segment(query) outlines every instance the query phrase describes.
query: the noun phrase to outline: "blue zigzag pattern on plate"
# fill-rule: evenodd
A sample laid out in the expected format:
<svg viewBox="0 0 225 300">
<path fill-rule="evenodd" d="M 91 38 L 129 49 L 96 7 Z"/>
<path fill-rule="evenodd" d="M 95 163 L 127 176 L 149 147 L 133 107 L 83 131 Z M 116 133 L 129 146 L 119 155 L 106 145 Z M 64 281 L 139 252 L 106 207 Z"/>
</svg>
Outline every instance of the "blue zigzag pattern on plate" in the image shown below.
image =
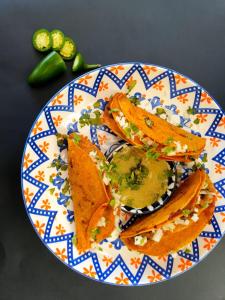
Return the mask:
<svg viewBox="0 0 225 300">
<path fill-rule="evenodd" d="M 197 239 L 192 242 L 192 247 L 193 253 L 186 253 L 186 252 L 182 250 L 178 251 L 178 253 L 180 256 L 185 258 L 194 262 L 198 262 L 199 260 L 199 250 L 198 241 Z"/>
<path fill-rule="evenodd" d="M 211 224 L 214 230 L 214 232 L 209 231 L 205 231 L 201 232 L 200 236 L 202 237 L 213 238 L 217 238 L 217 239 L 222 237 L 221 231 L 216 218 L 214 215 L 213 218 L 211 220 Z"/>
<path fill-rule="evenodd" d="M 93 263 L 96 272 L 98 276 L 99 280 L 103 281 L 112 274 L 117 267 L 121 267 L 123 271 L 132 284 L 137 285 L 140 280 L 148 264 L 161 275 L 165 278 L 170 278 L 173 266 L 173 258 L 170 254 L 168 257 L 166 268 L 165 270 L 150 257 L 145 255 L 144 256 L 136 274 L 134 276 L 127 266 L 120 254 L 116 257 L 111 265 L 103 272 L 101 268 L 96 254 L 89 251 L 79 256 L 80 257 L 73 258 L 73 245 L 70 238 L 67 243 L 67 248 L 68 262 L 71 267 L 73 267 L 81 263 L 90 258 L 92 258 Z"/>
<path fill-rule="evenodd" d="M 212 158 L 212 160 L 213 160 L 225 166 L 225 149 L 224 149 L 217 154 L 217 155 Z"/>
<path fill-rule="evenodd" d="M 119 254 L 112 264 L 103 273 L 96 254 L 89 251 L 78 257 L 73 260 L 73 245 L 71 240 L 73 236 L 73 232 L 58 236 L 51 236 L 51 230 L 57 211 L 46 210 L 35 208 L 37 202 L 48 186 L 34 178 L 30 174 L 33 170 L 48 160 L 48 158 L 39 148 L 36 142 L 39 139 L 56 133 L 56 129 L 52 120 L 51 112 L 58 111 L 73 111 L 74 107 L 73 98 L 75 89 L 81 90 L 96 97 L 98 91 L 99 85 L 104 75 L 108 76 L 121 89 L 136 70 L 138 71 L 147 90 L 157 82 L 168 77 L 170 86 L 170 92 L 171 98 L 187 93 L 195 92 L 195 98 L 193 107 L 196 108 L 198 113 L 216 114 L 216 118 L 207 132 L 207 136 L 217 137 L 225 140 L 225 134 L 214 132 L 219 123 L 223 115 L 219 109 L 199 108 L 201 95 L 201 89 L 197 86 L 190 87 L 179 90 L 176 89 L 176 84 L 172 70 L 166 70 L 161 74 L 150 80 L 140 64 L 134 64 L 121 79 L 106 68 L 100 69 L 92 88 L 75 82 L 68 84 L 68 105 L 63 105 L 47 106 L 43 109 L 48 126 L 48 130 L 39 133 L 33 136 L 28 138 L 27 143 L 39 158 L 29 166 L 22 174 L 23 179 L 26 180 L 38 188 L 38 189 L 27 209 L 30 214 L 43 216 L 48 218 L 44 235 L 42 238 L 46 244 L 56 242 L 67 241 L 67 247 L 68 265 L 74 266 L 91 257 L 97 273 L 100 280 L 105 280 L 119 265 L 133 285 L 138 284 L 148 264 L 158 272 L 165 278 L 170 278 L 173 266 L 173 258 L 169 254 L 166 269 L 164 269 L 160 266 L 150 257 L 144 256 L 140 266 L 135 276 L 132 274 L 120 255 Z M 207 237 L 213 237 L 218 238 L 222 236 L 216 218 L 213 216 L 212 223 L 215 232 L 208 232 L 204 231 L 200 236 Z M 187 254 L 181 253 L 179 254 L 190 260 L 197 261 L 197 252 L 193 245 L 194 252 L 187 257 Z M 214 184 L 224 197 L 225 196 L 224 189 L 221 191 L 222 187 L 225 183 L 225 179 Z M 224 150 L 214 157 L 214 160 L 224 164 L 224 159 L 220 155 L 224 155 Z M 96 138 L 98 129 L 109 132 L 106 128 L 93 128 L 92 137 Z M 214 212 L 225 211 L 225 206 L 218 206 Z"/>
<path fill-rule="evenodd" d="M 216 206 L 215 208 L 215 212 L 214 210 L 215 213 L 220 212 L 221 212 L 225 211 L 225 205 L 220 205 L 222 206 Z"/>
</svg>

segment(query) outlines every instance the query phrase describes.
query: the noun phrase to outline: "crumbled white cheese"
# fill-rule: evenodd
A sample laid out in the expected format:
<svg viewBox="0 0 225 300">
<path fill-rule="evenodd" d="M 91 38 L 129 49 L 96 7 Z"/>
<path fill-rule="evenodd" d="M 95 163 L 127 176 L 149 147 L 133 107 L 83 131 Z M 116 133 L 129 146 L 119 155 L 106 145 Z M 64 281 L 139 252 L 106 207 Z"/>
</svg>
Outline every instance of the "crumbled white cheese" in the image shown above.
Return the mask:
<svg viewBox="0 0 225 300">
<path fill-rule="evenodd" d="M 122 112 L 120 112 L 118 117 L 117 115 L 115 119 L 119 124 L 122 128 L 129 126 L 128 125 L 128 123 L 125 117 Z"/>
<path fill-rule="evenodd" d="M 157 229 L 154 234 L 152 238 L 152 240 L 156 241 L 154 242 L 159 242 L 161 239 L 163 235 L 163 233 L 162 229 Z"/>
<path fill-rule="evenodd" d="M 110 235 L 107 239 L 109 242 L 116 240 L 118 237 L 119 239 L 119 236 L 121 232 L 121 230 L 119 226 L 120 219 L 117 213 L 117 210 L 118 209 L 114 209 L 114 212 L 116 212 L 114 215 L 115 215 L 114 222 L 115 227 L 113 231 L 112 231 Z"/>
<path fill-rule="evenodd" d="M 173 231 L 175 229 L 175 225 L 173 223 L 169 223 L 162 226 L 163 231 Z"/>
<path fill-rule="evenodd" d="M 193 161 L 189 162 L 188 162 L 185 164 L 187 168 L 188 168 L 192 169 L 195 164 L 195 162 Z"/>
<path fill-rule="evenodd" d="M 114 208 L 118 207 L 120 205 L 121 195 L 117 193 L 116 192 L 114 188 L 112 188 L 111 191 L 113 198 L 114 200 L 115 198 L 115 203 Z"/>
<path fill-rule="evenodd" d="M 96 117 L 96 114 L 93 112 L 90 113 L 90 118 L 93 119 L 97 118 Z"/>
<path fill-rule="evenodd" d="M 111 180 L 106 174 L 105 172 L 103 175 L 103 181 L 105 185 L 109 185 L 109 184 Z"/>
<path fill-rule="evenodd" d="M 166 108 L 166 118 L 168 122 L 176 126 L 180 124 L 180 119 L 179 115 L 174 114 L 171 110 L 167 110 Z"/>
<path fill-rule="evenodd" d="M 145 137 L 141 139 L 142 142 L 147 145 L 150 146 L 155 142 L 148 137 Z"/>
<path fill-rule="evenodd" d="M 196 204 L 200 204 L 201 200 L 201 196 L 199 194 L 196 202 Z"/>
<path fill-rule="evenodd" d="M 144 237 L 140 235 L 136 236 L 134 238 L 134 244 L 140 246 L 144 246 L 147 242 L 147 237 L 146 236 Z"/>
<path fill-rule="evenodd" d="M 199 215 L 195 213 L 196 214 L 192 214 L 194 215 L 190 218 L 195 222 L 197 222 L 199 218 L 198 216 Z"/>
<path fill-rule="evenodd" d="M 105 227 L 106 225 L 106 221 L 105 217 L 101 217 L 98 222 L 97 225 L 97 227 Z"/>
<path fill-rule="evenodd" d="M 194 208 L 194 212 L 198 213 L 197 212 L 200 210 L 198 208 Z"/>
<path fill-rule="evenodd" d="M 96 150 L 93 150 L 89 152 L 89 155 L 91 159 L 95 162 L 96 162 L 97 154 Z"/>
<path fill-rule="evenodd" d="M 173 222 L 177 225 L 188 225 L 189 224 L 189 220 L 185 219 L 187 220 L 180 219 L 182 218 L 178 218 Z"/>
<path fill-rule="evenodd" d="M 175 141 L 174 143 L 176 146 L 176 152 L 181 153 L 187 152 L 188 148 L 189 147 L 185 144 L 184 143 L 183 147 L 179 141 Z"/>
<path fill-rule="evenodd" d="M 175 258 L 179 255 L 175 252 L 172 252 L 170 253 L 173 258 Z"/>
<path fill-rule="evenodd" d="M 159 116 L 160 118 L 165 120 L 166 118 L 167 120 L 167 116 L 166 113 L 161 114 Z"/>
</svg>

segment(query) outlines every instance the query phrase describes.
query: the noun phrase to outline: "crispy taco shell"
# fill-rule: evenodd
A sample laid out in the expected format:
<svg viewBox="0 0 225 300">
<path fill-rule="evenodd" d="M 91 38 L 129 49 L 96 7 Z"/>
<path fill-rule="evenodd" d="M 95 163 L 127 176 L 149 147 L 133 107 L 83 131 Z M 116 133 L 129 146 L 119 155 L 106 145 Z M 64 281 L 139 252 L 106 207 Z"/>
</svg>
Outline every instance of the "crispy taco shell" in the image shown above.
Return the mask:
<svg viewBox="0 0 225 300">
<path fill-rule="evenodd" d="M 88 154 L 92 151 L 96 151 L 99 157 L 104 158 L 103 154 L 86 138 L 80 135 L 80 140 L 78 144 L 74 143 L 73 134 L 71 134 L 68 139 L 68 156 L 69 166 L 68 171 L 75 214 L 75 220 L 77 247 L 79 251 L 85 251 L 91 247 L 91 242 L 92 230 L 95 229 L 101 217 L 105 217 L 106 221 L 106 227 L 100 227 L 100 231 L 96 236 L 96 241 L 101 241 L 109 235 L 113 229 L 114 225 L 114 219 L 113 210 L 109 204 L 109 198 L 106 192 L 106 190 L 101 177 L 95 164 Z"/>
<path fill-rule="evenodd" d="M 122 112 L 128 122 L 133 124 L 147 137 L 151 139 L 155 143 L 159 145 L 157 151 L 161 154 L 159 158 L 170 160 L 185 161 L 189 161 L 191 156 L 197 158 L 205 147 L 205 139 L 201 137 L 192 134 L 166 121 L 155 115 L 148 112 L 143 109 L 132 104 L 125 94 L 118 93 L 113 96 L 111 101 L 107 105 L 112 111 L 109 122 L 108 111 L 106 110 L 103 117 L 103 121 L 110 127 L 110 129 L 130 143 L 137 146 L 139 145 L 142 146 L 143 142 L 136 135 L 134 139 L 128 138 L 117 120 L 120 112 Z M 185 153 L 183 152 L 178 152 L 174 155 L 169 156 L 162 152 L 162 148 L 166 146 L 168 142 L 168 137 L 172 137 L 174 142 L 179 142 L 182 148 L 187 145 L 188 149 Z M 150 120 L 152 124 L 150 128 L 146 123 L 146 119 Z M 171 144 L 172 147 L 176 144 Z"/>
</svg>

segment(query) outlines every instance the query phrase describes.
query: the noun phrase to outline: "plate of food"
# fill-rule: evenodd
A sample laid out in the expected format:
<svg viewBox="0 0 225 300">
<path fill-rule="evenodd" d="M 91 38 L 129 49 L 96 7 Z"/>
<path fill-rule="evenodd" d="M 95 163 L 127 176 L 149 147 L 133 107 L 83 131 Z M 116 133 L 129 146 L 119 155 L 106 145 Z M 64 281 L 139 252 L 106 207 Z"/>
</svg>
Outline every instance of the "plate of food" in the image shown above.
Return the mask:
<svg viewBox="0 0 225 300">
<path fill-rule="evenodd" d="M 225 117 L 221 109 L 212 97 L 198 84 L 182 74 L 167 68 L 149 64 L 137 63 L 122 63 L 102 67 L 85 74 L 69 83 L 53 96 L 43 108 L 32 126 L 25 145 L 21 173 L 22 191 L 26 210 L 34 229 L 44 244 L 60 261 L 73 270 L 87 277 L 100 282 L 117 285 L 136 286 L 151 284 L 169 279 L 182 273 L 199 263 L 217 244 L 222 239 L 225 229 L 225 159 Z"/>
</svg>

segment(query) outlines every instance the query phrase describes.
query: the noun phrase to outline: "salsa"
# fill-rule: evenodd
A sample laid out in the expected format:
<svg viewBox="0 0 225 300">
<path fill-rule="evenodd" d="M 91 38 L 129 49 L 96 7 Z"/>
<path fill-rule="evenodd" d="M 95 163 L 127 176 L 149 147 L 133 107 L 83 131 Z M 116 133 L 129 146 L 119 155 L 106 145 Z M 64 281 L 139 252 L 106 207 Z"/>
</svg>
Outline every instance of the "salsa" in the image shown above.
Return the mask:
<svg viewBox="0 0 225 300">
<path fill-rule="evenodd" d="M 136 208 L 142 208 L 150 205 L 159 199 L 167 191 L 168 185 L 168 180 L 170 168 L 169 164 L 166 161 L 158 160 L 146 157 L 146 153 L 141 149 L 131 146 L 127 146 L 115 153 L 111 162 L 113 169 L 111 174 L 112 184 L 121 196 L 121 204 Z"/>
</svg>

